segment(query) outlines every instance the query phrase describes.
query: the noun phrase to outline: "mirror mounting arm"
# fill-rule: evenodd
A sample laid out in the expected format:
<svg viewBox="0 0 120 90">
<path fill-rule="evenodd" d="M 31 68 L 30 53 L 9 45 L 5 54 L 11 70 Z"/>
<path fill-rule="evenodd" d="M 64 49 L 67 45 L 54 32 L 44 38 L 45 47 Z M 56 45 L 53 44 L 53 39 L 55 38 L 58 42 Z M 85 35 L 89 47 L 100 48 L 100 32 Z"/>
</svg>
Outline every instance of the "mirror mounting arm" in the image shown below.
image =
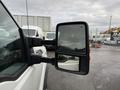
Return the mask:
<svg viewBox="0 0 120 90">
<path fill-rule="evenodd" d="M 38 55 L 32 54 L 31 57 L 31 65 L 36 64 L 38 64 L 42 62 L 47 63 L 51 63 L 49 64 L 55 65 L 55 58 L 52 58 L 42 57 Z"/>
<path fill-rule="evenodd" d="M 26 37 L 26 38 L 28 41 L 30 49 L 32 47 L 46 45 L 55 45 L 55 42 L 57 41 L 53 40 L 43 40 L 39 38 L 31 37 Z"/>
</svg>

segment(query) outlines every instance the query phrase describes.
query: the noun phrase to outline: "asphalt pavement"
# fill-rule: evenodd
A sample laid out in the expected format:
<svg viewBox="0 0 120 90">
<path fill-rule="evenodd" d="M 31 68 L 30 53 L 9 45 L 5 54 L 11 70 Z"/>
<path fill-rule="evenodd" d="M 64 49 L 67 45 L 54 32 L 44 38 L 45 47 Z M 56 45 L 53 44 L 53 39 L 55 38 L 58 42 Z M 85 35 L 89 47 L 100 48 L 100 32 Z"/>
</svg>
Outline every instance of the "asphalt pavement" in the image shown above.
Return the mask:
<svg viewBox="0 0 120 90">
<path fill-rule="evenodd" d="M 90 66 L 90 72 L 89 74 L 84 76 L 80 75 L 77 75 L 69 73 L 59 71 L 55 69 L 53 65 L 48 64 L 48 73 L 47 84 L 48 90 L 120 90 L 120 57 L 120 47 L 110 46 L 102 46 L 102 48 L 96 48 L 98 49 L 92 48 L 91 47 L 90 57 L 91 55 Z M 48 55 L 52 57 L 54 57 L 54 52 L 49 52 Z"/>
</svg>

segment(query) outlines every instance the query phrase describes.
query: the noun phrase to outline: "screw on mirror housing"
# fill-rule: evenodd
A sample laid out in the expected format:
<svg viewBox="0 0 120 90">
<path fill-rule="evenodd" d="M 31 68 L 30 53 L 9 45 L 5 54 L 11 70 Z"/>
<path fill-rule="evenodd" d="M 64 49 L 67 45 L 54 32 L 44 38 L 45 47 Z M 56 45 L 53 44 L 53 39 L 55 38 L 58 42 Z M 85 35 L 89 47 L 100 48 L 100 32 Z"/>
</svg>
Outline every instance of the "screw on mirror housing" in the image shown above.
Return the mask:
<svg viewBox="0 0 120 90">
<path fill-rule="evenodd" d="M 56 28 L 56 49 L 55 53 L 56 63 L 55 65 L 57 69 L 68 72 L 84 75 L 88 74 L 89 70 L 89 35 L 88 24 L 86 22 L 78 21 L 80 22 L 76 21 L 78 22 L 67 22 L 58 24 Z"/>
</svg>

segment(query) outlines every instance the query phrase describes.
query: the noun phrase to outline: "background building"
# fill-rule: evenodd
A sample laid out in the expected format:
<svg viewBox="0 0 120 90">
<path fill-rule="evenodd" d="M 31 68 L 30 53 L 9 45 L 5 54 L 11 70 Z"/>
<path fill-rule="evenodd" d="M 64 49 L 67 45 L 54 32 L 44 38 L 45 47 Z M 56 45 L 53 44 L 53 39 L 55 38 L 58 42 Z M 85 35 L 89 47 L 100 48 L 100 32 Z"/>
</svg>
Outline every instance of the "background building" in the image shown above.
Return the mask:
<svg viewBox="0 0 120 90">
<path fill-rule="evenodd" d="M 44 33 L 47 32 L 51 31 L 51 18 L 46 16 L 28 16 L 29 25 L 32 25 L 41 27 Z M 27 25 L 27 17 L 24 15 L 14 15 L 14 17 L 17 22 L 21 27 Z"/>
</svg>

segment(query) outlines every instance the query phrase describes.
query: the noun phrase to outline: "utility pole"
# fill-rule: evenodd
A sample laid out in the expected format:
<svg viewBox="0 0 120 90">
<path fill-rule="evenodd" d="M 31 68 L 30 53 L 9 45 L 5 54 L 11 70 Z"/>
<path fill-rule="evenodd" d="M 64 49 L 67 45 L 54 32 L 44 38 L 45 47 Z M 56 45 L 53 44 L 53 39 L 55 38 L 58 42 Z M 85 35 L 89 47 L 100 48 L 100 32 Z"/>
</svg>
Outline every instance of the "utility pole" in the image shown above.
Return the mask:
<svg viewBox="0 0 120 90">
<path fill-rule="evenodd" d="M 91 41 L 93 38 L 92 29 L 91 32 Z"/>
<path fill-rule="evenodd" d="M 111 14 L 110 18 L 109 29 L 110 31 L 111 28 L 112 16 Z M 110 33 L 112 33 L 111 30 Z M 109 31 L 108 30 L 108 32 L 109 32 Z M 110 39 L 111 41 L 111 38 Z"/>
<path fill-rule="evenodd" d="M 109 28 L 110 31 L 111 28 L 112 16 L 110 16 Z"/>
<path fill-rule="evenodd" d="M 97 41 L 97 37 L 98 29 L 96 27 L 95 37 L 95 41 Z"/>
</svg>

